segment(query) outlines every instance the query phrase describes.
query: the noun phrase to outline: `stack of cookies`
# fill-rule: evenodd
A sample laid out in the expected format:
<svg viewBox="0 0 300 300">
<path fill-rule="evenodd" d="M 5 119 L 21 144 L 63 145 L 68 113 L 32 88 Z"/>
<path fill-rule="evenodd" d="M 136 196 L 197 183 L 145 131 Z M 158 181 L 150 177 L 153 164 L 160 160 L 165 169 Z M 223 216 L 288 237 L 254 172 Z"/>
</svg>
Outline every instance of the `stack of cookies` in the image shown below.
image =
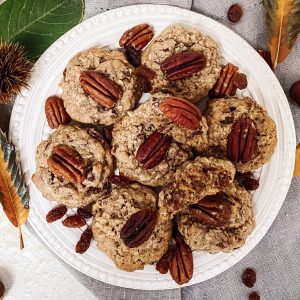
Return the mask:
<svg viewBox="0 0 300 300">
<path fill-rule="evenodd" d="M 229 252 L 242 246 L 255 226 L 251 191 L 258 188 L 258 182 L 251 173 L 269 161 L 277 144 L 276 125 L 264 108 L 251 98 L 238 99 L 235 92 L 247 88 L 247 77 L 233 64 L 229 63 L 222 66 L 220 48 L 214 40 L 193 28 L 181 25 L 169 26 L 155 40 L 153 30 L 149 24 L 140 24 L 126 31 L 119 40 L 121 49 L 92 48 L 81 52 L 71 59 L 64 72 L 61 86 L 63 91 L 61 97 L 51 96 L 46 100 L 45 111 L 49 126 L 55 130 L 48 140 L 44 141 L 38 146 L 36 158 L 37 166 L 33 181 L 44 197 L 68 208 L 82 208 L 93 203 L 93 210 L 92 233 L 99 249 L 105 252 L 115 263 L 118 268 L 127 271 L 143 269 L 145 264 L 156 264 L 156 269 L 163 274 L 169 271 L 173 279 L 179 284 L 187 283 L 193 275 L 193 251 L 205 251 L 210 253 Z M 138 104 L 140 97 L 145 92 L 150 93 L 146 102 Z M 88 249 L 82 241 L 75 251 L 82 253 Z M 207 107 L 202 113 L 197 104 L 206 101 L 209 96 Z M 78 222 L 73 226 L 70 220 L 68 227 L 78 227 Z"/>
</svg>

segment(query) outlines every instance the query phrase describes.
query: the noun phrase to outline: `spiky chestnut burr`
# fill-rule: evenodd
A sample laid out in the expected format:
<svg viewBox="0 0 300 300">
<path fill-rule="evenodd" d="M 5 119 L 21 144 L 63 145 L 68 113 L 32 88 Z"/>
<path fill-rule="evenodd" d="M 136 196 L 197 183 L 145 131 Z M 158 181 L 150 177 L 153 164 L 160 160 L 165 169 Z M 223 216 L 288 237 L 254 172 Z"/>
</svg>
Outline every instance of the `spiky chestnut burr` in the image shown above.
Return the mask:
<svg viewBox="0 0 300 300">
<path fill-rule="evenodd" d="M 12 96 L 19 93 L 23 87 L 27 88 L 28 86 L 27 80 L 30 74 L 30 70 L 32 66 L 32 62 L 26 58 L 23 46 L 19 44 L 5 43 L 0 42 L 0 104 L 4 103 L 8 103 L 12 101 Z"/>
</svg>

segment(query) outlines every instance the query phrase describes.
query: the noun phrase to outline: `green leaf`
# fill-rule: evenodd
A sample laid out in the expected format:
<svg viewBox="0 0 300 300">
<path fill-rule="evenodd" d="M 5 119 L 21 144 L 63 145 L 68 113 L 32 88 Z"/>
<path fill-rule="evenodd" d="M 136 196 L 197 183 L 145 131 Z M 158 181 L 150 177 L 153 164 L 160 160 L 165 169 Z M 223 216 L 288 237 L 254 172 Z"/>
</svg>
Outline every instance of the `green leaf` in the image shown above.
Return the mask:
<svg viewBox="0 0 300 300">
<path fill-rule="evenodd" d="M 5 213 L 12 224 L 19 229 L 20 247 L 23 248 L 24 246 L 21 230 L 21 227 L 25 222 L 28 217 L 29 211 L 29 195 L 28 188 L 25 183 L 21 173 L 21 171 L 16 161 L 16 157 L 15 150 L 13 145 L 8 143 L 6 136 L 0 128 L 0 203 L 2 206 Z"/>
<path fill-rule="evenodd" d="M 83 0 L 7 0 L 0 5 L 0 39 L 4 42 L 18 42 L 24 45 L 28 58 L 37 59 L 53 42 L 70 29 L 79 23 L 82 19 L 84 8 Z"/>
</svg>

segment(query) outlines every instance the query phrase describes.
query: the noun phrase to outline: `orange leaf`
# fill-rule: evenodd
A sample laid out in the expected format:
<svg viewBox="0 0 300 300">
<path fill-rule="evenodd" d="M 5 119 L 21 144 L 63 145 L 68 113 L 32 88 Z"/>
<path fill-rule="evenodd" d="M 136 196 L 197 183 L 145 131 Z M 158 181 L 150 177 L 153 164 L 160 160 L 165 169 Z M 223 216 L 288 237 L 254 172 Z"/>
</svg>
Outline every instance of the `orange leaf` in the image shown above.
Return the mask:
<svg viewBox="0 0 300 300">
<path fill-rule="evenodd" d="M 296 149 L 295 163 L 294 170 L 294 176 L 300 176 L 300 144 L 299 144 Z"/>
<path fill-rule="evenodd" d="M 29 198 L 28 189 L 24 182 L 23 178 L 21 174 L 20 169 L 16 162 L 15 151 L 13 145 L 9 144 L 4 133 L 0 129 L 0 202 L 2 205 L 4 211 L 11 223 L 16 227 L 18 227 L 19 233 L 20 243 L 20 247 L 23 248 L 24 246 L 21 230 L 21 226 L 25 223 L 29 213 Z"/>
</svg>

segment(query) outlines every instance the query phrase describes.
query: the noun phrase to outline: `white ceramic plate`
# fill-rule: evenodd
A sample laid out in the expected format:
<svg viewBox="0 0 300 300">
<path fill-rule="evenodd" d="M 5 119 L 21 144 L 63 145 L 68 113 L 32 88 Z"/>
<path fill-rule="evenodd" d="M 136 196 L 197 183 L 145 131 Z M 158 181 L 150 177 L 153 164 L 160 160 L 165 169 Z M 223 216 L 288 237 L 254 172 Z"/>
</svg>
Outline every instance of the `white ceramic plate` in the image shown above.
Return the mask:
<svg viewBox="0 0 300 300">
<path fill-rule="evenodd" d="M 79 229 L 68 230 L 58 222 L 51 224 L 46 223 L 45 216 L 54 204 L 45 200 L 32 183 L 30 179 L 35 170 L 35 153 L 37 145 L 43 140 L 47 139 L 51 131 L 46 122 L 44 111 L 44 102 L 48 96 L 61 93 L 59 86 L 63 71 L 70 58 L 80 51 L 93 46 L 106 46 L 117 47 L 119 38 L 123 32 L 134 25 L 141 23 L 149 23 L 154 27 L 156 35 L 170 24 L 179 23 L 192 25 L 215 39 L 220 45 L 224 60 L 236 63 L 248 77 L 248 88 L 240 96 L 251 96 L 264 106 L 277 124 L 279 142 L 275 152 L 270 162 L 256 173 L 260 178 L 260 187 L 254 194 L 254 207 L 257 226 L 242 248 L 228 254 L 223 253 L 212 255 L 205 253 L 194 253 L 194 275 L 188 286 L 208 279 L 231 267 L 251 251 L 264 236 L 274 220 L 284 200 L 291 181 L 294 162 L 295 134 L 293 121 L 286 97 L 279 83 L 271 70 L 261 57 L 243 39 L 221 24 L 205 16 L 185 10 L 168 6 L 146 5 L 139 5 L 121 8 L 103 13 L 88 20 L 75 27 L 54 43 L 42 56 L 35 65 L 30 82 L 31 90 L 23 92 L 22 96 L 17 97 L 13 111 L 10 126 L 10 137 L 16 146 L 31 194 L 31 208 L 29 221 L 43 241 L 62 259 L 76 269 L 92 277 L 111 284 L 136 289 L 167 289 L 179 287 L 172 280 L 169 274 L 161 275 L 155 271 L 154 266 L 147 265 L 144 270 L 128 273 L 117 269 L 109 258 L 103 253 L 97 250 L 94 242 L 91 247 L 84 255 L 75 254 L 74 247 L 81 233 Z"/>
</svg>

